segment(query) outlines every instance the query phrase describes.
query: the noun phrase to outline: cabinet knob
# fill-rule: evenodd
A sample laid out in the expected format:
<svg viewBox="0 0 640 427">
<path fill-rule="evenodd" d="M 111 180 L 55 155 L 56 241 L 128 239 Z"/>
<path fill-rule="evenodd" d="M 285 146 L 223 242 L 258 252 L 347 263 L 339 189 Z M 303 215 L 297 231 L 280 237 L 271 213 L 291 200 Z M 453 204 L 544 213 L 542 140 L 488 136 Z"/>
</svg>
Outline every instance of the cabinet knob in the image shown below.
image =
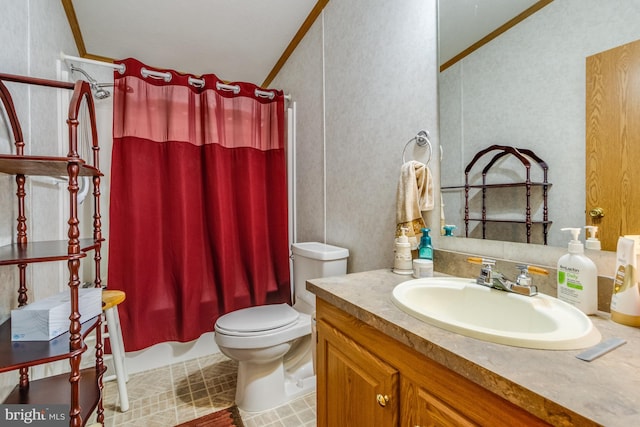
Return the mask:
<svg viewBox="0 0 640 427">
<path fill-rule="evenodd" d="M 602 218 L 605 214 L 604 209 L 600 207 L 598 207 L 591 209 L 589 212 L 590 217 L 595 218 Z"/>
<path fill-rule="evenodd" d="M 389 398 L 387 395 L 377 394 L 376 398 L 378 403 L 381 407 L 385 407 L 388 402 L 389 402 Z"/>
</svg>

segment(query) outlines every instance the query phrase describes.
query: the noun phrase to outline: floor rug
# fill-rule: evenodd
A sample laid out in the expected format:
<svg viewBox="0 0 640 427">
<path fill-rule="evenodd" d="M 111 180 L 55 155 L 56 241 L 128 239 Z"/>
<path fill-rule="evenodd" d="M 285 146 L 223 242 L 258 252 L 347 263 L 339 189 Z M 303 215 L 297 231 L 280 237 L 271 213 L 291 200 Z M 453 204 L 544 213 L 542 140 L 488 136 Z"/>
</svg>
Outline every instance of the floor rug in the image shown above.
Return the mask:
<svg viewBox="0 0 640 427">
<path fill-rule="evenodd" d="M 175 427 L 245 427 L 239 413 L 238 409 L 235 405 L 233 406 L 204 416 L 191 421 L 180 424 Z"/>
</svg>

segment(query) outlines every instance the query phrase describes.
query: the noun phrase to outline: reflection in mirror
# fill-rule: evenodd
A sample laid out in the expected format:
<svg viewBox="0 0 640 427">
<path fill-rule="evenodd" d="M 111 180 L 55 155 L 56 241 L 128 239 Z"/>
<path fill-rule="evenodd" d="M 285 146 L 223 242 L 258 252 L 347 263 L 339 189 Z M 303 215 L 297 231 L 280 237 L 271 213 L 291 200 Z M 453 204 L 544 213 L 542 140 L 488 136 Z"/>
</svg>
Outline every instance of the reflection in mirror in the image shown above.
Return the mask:
<svg viewBox="0 0 640 427">
<path fill-rule="evenodd" d="M 548 164 L 529 149 L 507 146 L 493 145 L 478 152 L 465 168 L 465 186 L 441 187 L 443 193 L 450 192 L 464 191 L 465 202 L 464 207 L 464 236 L 506 241 L 547 244 L 548 231 L 552 222 L 548 217 L 548 191 L 551 185 L 548 181 Z"/>
<path fill-rule="evenodd" d="M 473 52 L 442 70 L 439 77 L 440 127 L 440 141 L 442 149 L 441 182 L 442 187 L 464 186 L 464 168 L 478 151 L 495 144 L 532 149 L 549 164 L 549 180 L 553 185 L 548 195 L 549 218 L 553 221 L 548 237 L 549 245 L 566 247 L 567 237 L 559 230 L 564 227 L 581 227 L 585 225 L 585 64 L 586 57 L 640 38 L 640 0 L 555 0 Z M 464 190 L 442 192 L 444 223 L 457 226 L 455 235 L 464 235 Z M 513 241 L 507 234 L 513 233 L 497 231 L 491 238 Z M 509 167 L 506 163 L 499 166 L 507 174 Z M 481 6 L 483 1 L 475 1 L 476 6 Z M 466 24 L 459 23 L 457 28 L 463 28 Z M 446 249 L 446 239 L 440 239 Z"/>
</svg>

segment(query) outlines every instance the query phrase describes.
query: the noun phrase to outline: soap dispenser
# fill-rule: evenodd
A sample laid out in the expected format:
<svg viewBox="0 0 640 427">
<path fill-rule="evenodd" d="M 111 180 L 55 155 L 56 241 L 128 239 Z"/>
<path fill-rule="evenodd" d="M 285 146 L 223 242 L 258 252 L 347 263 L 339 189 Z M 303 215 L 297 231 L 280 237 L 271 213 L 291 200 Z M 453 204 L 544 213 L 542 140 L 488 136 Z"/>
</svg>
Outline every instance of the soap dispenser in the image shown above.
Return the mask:
<svg viewBox="0 0 640 427">
<path fill-rule="evenodd" d="M 588 315 L 597 313 L 597 269 L 593 261 L 584 255 L 584 246 L 579 239 L 581 228 L 562 228 L 561 231 L 571 231 L 573 238 L 568 245 L 568 253 L 559 258 L 557 265 L 557 295 L 558 299 L 573 305 Z"/>
<path fill-rule="evenodd" d="M 418 249 L 419 258 L 424 259 L 433 260 L 433 248 L 431 242 L 431 237 L 429 236 L 430 228 L 421 228 L 422 235 Z"/>
<path fill-rule="evenodd" d="M 600 241 L 596 238 L 596 234 L 598 230 L 598 226 L 585 226 L 584 228 L 586 229 L 589 234 L 589 236 L 586 241 L 585 244 L 586 249 L 595 250 L 601 250 L 601 245 Z"/>
<path fill-rule="evenodd" d="M 406 275 L 413 274 L 411 249 L 408 237 L 405 233 L 408 228 L 402 227 L 400 236 L 396 238 L 395 245 L 395 249 L 394 266 L 393 271 L 394 273 Z"/>
</svg>

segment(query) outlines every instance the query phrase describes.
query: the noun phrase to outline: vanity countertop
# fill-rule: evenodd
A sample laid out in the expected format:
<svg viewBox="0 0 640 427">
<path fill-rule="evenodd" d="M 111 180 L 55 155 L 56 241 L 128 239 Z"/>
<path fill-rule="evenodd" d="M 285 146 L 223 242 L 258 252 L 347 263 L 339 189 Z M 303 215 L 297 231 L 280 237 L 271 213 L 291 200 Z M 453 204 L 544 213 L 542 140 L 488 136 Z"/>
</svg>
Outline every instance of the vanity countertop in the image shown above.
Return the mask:
<svg viewBox="0 0 640 427">
<path fill-rule="evenodd" d="M 521 348 L 492 343 L 470 338 L 435 327 L 414 318 L 397 308 L 391 298 L 391 292 L 396 285 L 413 277 L 394 274 L 389 270 L 376 270 L 336 277 L 314 279 L 307 282 L 307 288 L 318 297 L 337 307 L 433 360 L 554 425 L 561 424 L 619 426 L 640 425 L 640 329 L 620 325 L 603 316 L 591 316 L 593 323 L 601 333 L 603 340 L 612 337 L 624 338 L 628 343 L 589 363 L 574 357 L 583 350 L 550 351 Z"/>
</svg>

